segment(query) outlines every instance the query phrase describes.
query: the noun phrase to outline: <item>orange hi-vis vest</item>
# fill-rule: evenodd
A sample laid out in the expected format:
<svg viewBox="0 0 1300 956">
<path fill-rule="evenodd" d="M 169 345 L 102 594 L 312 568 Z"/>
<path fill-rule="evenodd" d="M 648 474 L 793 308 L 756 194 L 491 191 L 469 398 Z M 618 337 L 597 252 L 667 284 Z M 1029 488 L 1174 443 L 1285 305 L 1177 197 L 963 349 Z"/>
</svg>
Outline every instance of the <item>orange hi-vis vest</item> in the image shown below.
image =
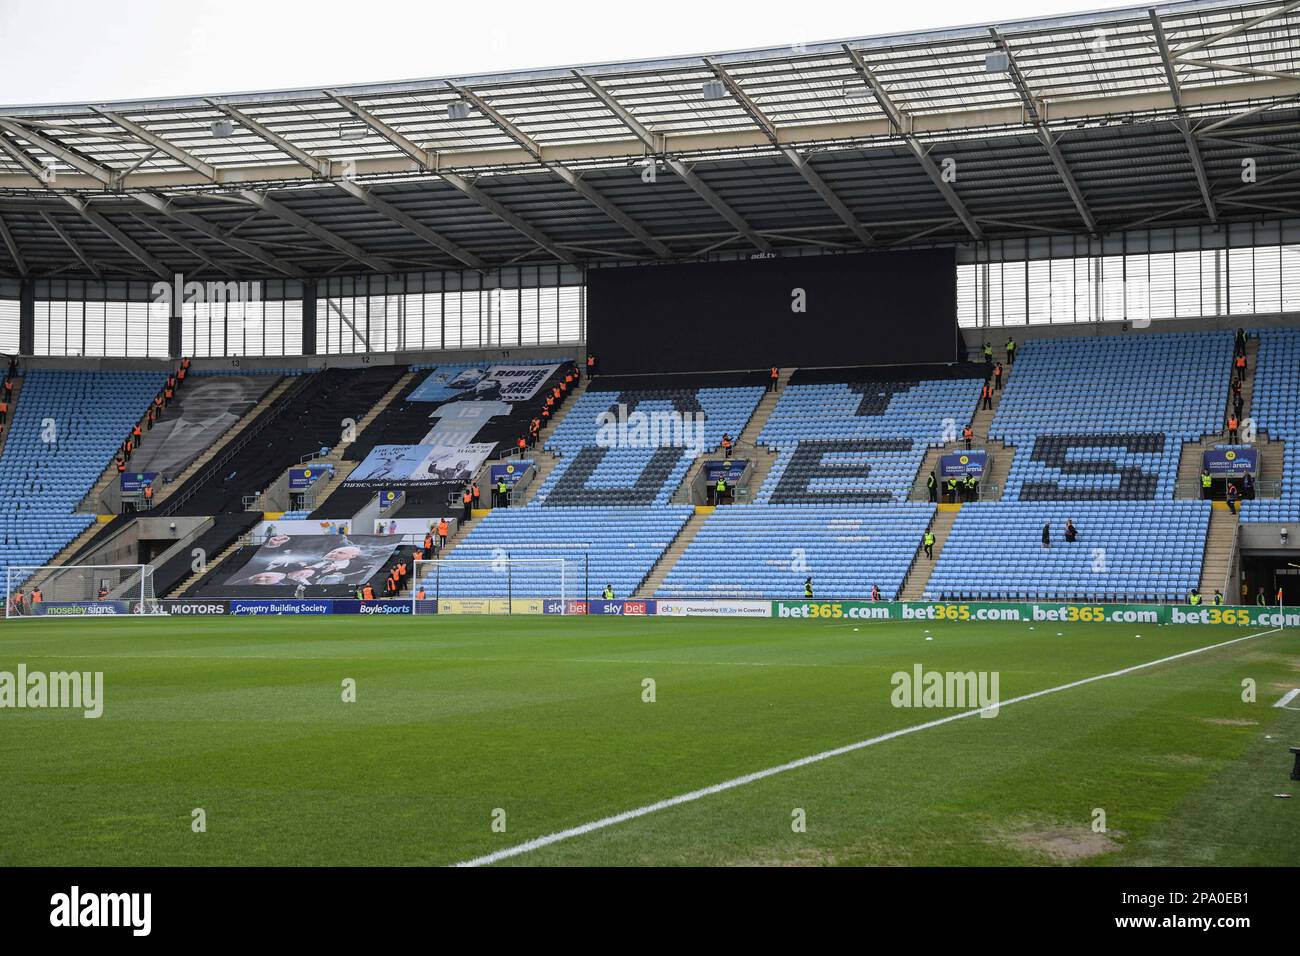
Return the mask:
<svg viewBox="0 0 1300 956">
<path fill-rule="evenodd" d="M 373 589 L 370 584 L 366 584 L 363 589 L 363 599 L 368 600 L 374 600 L 374 595 Z"/>
<path fill-rule="evenodd" d="M 472 500 L 472 491 L 466 490 L 463 495 L 463 504 L 470 504 Z"/>
<path fill-rule="evenodd" d="M 446 537 L 448 533 L 448 525 L 445 519 L 440 519 L 438 526 L 438 532 L 441 537 Z"/>
</svg>

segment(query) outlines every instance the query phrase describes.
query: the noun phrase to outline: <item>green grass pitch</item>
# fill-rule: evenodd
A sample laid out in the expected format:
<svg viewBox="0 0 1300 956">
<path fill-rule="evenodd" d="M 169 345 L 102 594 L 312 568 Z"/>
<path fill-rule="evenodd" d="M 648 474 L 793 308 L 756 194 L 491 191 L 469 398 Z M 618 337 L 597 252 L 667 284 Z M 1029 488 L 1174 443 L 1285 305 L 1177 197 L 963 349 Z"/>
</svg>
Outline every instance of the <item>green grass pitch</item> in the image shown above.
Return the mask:
<svg viewBox="0 0 1300 956">
<path fill-rule="evenodd" d="M 954 712 L 893 707 L 891 675 L 920 663 L 928 671 L 997 671 L 1004 700 L 1245 635 L 1234 629 L 1091 624 L 880 623 L 537 617 L 321 618 L 34 621 L 0 628 L 0 669 L 103 671 L 105 705 L 99 720 L 66 710 L 0 710 L 0 865 L 452 864 Z M 960 719 L 566 839 L 502 861 L 502 865 L 904 864 L 909 865 L 1300 865 L 1300 801 L 1275 797 L 1294 790 L 1288 746 L 1300 744 L 1300 713 L 1272 706 L 1288 687 L 1300 686 L 1300 634 L 1289 630 L 1004 707 L 995 718 Z M 1258 687 L 1258 702 L 1242 701 L 1242 681 Z M 356 681 L 356 702 L 342 701 L 345 679 Z M 194 809 L 206 814 L 206 832 L 192 832 Z M 645 679 L 654 680 L 654 703 L 643 700 Z"/>
</svg>

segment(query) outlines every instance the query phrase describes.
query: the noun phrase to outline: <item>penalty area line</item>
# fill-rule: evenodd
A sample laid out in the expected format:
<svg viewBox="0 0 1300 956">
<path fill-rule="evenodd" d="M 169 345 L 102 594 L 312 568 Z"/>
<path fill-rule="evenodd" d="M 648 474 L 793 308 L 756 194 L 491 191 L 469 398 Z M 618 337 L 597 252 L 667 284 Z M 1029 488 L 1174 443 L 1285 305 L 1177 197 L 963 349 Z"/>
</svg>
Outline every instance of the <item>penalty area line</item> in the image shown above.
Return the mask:
<svg viewBox="0 0 1300 956">
<path fill-rule="evenodd" d="M 978 715 L 983 710 L 973 709 L 900 729 L 794 760 L 553 833 L 455 864 L 459 867 L 480 867 L 522 855 L 597 831 L 781 774 L 908 735 Z M 995 712 L 1009 706 L 1104 680 L 1119 677 L 1282 631 L 1280 627 L 1202 647 L 1025 694 L 996 704 Z"/>
</svg>

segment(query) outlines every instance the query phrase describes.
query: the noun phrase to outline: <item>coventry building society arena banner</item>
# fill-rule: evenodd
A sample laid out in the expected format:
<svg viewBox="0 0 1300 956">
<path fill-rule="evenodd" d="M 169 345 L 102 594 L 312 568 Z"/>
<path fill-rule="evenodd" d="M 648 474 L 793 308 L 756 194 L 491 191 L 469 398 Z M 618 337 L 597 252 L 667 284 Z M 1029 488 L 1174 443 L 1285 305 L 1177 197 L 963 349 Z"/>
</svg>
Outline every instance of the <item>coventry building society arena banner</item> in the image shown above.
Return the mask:
<svg viewBox="0 0 1300 956">
<path fill-rule="evenodd" d="M 224 583 L 233 586 L 360 585 L 372 578 L 391 557 L 399 543 L 392 538 L 367 535 L 276 535 L 268 538 L 246 565 L 228 577 Z"/>
</svg>

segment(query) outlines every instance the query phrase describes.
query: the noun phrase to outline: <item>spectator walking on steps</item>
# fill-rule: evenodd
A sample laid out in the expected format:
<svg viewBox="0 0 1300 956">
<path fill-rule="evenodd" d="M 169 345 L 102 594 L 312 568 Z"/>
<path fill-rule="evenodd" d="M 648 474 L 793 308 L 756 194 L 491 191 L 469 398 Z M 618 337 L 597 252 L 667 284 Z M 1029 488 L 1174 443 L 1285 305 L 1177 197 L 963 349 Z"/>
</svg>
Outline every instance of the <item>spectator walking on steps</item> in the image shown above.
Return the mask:
<svg viewBox="0 0 1300 956">
<path fill-rule="evenodd" d="M 1229 482 L 1226 489 L 1225 498 L 1227 505 L 1229 511 L 1235 515 L 1237 512 L 1236 504 L 1239 498 L 1239 493 L 1235 483 Z"/>
<path fill-rule="evenodd" d="M 1248 471 L 1242 475 L 1242 500 L 1254 500 L 1255 496 L 1255 480 L 1250 472 Z"/>
<path fill-rule="evenodd" d="M 1245 356 L 1246 354 L 1249 335 L 1244 329 L 1239 327 L 1235 333 L 1234 356 Z"/>
<path fill-rule="evenodd" d="M 1051 545 L 1051 534 L 1050 521 L 1044 524 L 1042 531 L 1042 544 L 1044 548 L 1050 549 Z"/>
<path fill-rule="evenodd" d="M 926 485 L 928 496 L 929 503 L 937 503 L 938 485 L 937 477 L 935 471 L 932 469 L 928 476 Z"/>
<path fill-rule="evenodd" d="M 1064 538 L 1067 543 L 1074 543 L 1077 539 L 1077 529 L 1071 518 L 1066 520 L 1064 532 Z"/>
</svg>

